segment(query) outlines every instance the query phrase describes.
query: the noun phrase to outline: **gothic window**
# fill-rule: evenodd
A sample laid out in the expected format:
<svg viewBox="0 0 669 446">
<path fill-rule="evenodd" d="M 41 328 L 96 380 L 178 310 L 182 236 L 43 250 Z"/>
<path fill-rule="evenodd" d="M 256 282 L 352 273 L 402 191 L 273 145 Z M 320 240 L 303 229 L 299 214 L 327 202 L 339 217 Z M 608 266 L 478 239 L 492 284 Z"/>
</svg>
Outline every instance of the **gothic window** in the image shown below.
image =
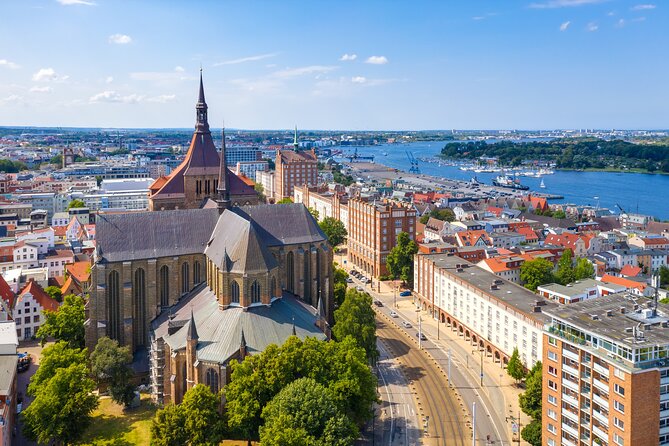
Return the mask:
<svg viewBox="0 0 669 446">
<path fill-rule="evenodd" d="M 146 337 L 145 333 L 146 327 L 146 282 L 144 269 L 140 268 L 135 271 L 133 283 L 133 334 L 135 347 L 144 346 Z"/>
<path fill-rule="evenodd" d="M 183 375 L 182 378 L 182 399 L 187 390 L 188 390 L 187 371 L 187 360 L 184 360 L 182 370 Z"/>
<path fill-rule="evenodd" d="M 231 302 L 239 304 L 240 302 L 240 292 L 239 285 L 236 281 L 232 281 L 231 285 L 230 286 L 230 292 Z"/>
<path fill-rule="evenodd" d="M 163 265 L 160 269 L 159 280 L 160 278 L 160 304 L 163 308 L 169 306 L 169 269 L 167 265 Z"/>
<path fill-rule="evenodd" d="M 304 255 L 303 273 L 304 285 L 304 295 L 302 296 L 305 302 L 311 302 L 311 280 L 310 269 L 311 271 L 310 264 L 311 258 L 309 248 L 306 248 Z"/>
<path fill-rule="evenodd" d="M 257 281 L 254 281 L 251 287 L 251 303 L 260 303 L 261 301 L 261 290 L 260 286 Z"/>
<path fill-rule="evenodd" d="M 294 293 L 294 255 L 292 251 L 287 254 L 286 281 L 286 288 L 288 292 Z"/>
<path fill-rule="evenodd" d="M 193 267 L 193 283 L 198 285 L 201 281 L 202 283 L 201 272 L 201 265 L 199 261 L 195 261 Z"/>
<path fill-rule="evenodd" d="M 116 271 L 111 271 L 108 276 L 107 291 L 109 335 L 110 338 L 120 341 L 120 317 L 121 313 L 120 308 L 120 284 L 119 273 Z"/>
<path fill-rule="evenodd" d="M 215 394 L 219 391 L 219 376 L 217 372 L 213 368 L 209 368 L 208 370 L 207 368 L 206 379 L 206 385 L 210 387 L 211 391 Z"/>
<path fill-rule="evenodd" d="M 271 281 L 270 295 L 270 299 L 272 297 L 275 292 L 276 294 L 276 278 L 272 276 Z"/>
<path fill-rule="evenodd" d="M 189 277 L 189 266 L 187 262 L 186 262 L 182 264 L 181 271 L 181 283 L 182 281 L 181 292 L 186 294 L 189 290 L 190 292 Z"/>
</svg>

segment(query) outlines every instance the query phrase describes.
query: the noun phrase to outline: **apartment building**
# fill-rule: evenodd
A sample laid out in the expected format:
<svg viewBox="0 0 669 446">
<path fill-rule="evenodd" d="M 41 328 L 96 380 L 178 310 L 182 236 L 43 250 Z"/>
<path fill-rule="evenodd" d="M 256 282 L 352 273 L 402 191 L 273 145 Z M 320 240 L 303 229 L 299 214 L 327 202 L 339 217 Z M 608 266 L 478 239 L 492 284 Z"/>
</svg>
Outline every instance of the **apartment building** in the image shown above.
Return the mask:
<svg viewBox="0 0 669 446">
<path fill-rule="evenodd" d="M 624 294 L 614 294 L 544 311 L 552 319 L 543 338 L 543 355 L 542 432 L 544 444 L 549 446 L 612 445 L 618 446 L 657 445 L 669 445 L 669 306 L 660 304 L 656 308 L 652 300 Z"/>
<path fill-rule="evenodd" d="M 486 354 L 502 365 L 506 364 L 516 347 L 524 365 L 530 369 L 542 356 L 542 339 L 544 327 L 551 319 L 543 312 L 558 305 L 554 302 L 548 301 L 517 285 L 451 254 L 417 254 L 414 259 L 414 293 L 418 303 L 436 319 L 448 326 L 480 349 L 484 349 Z"/>
<path fill-rule="evenodd" d="M 398 235 L 402 232 L 408 233 L 411 240 L 415 240 L 416 230 L 416 211 L 414 207 L 392 201 L 382 202 L 370 201 L 366 198 L 353 198 L 348 201 L 348 261 L 359 269 L 370 275 L 377 277 L 389 274 L 386 267 L 387 256 L 396 244 Z"/>
<path fill-rule="evenodd" d="M 340 220 L 348 232 L 348 196 L 341 193 L 336 190 L 330 190 L 326 187 L 321 187 L 295 186 L 293 199 L 295 203 L 303 203 L 307 208 L 314 209 L 318 212 L 318 220 L 328 217 Z"/>
<path fill-rule="evenodd" d="M 276 201 L 286 198 L 293 198 L 293 187 L 303 185 L 316 186 L 318 181 L 318 173 L 317 158 L 314 151 L 277 150 L 275 165 L 276 170 L 275 179 L 275 197 Z"/>
<path fill-rule="evenodd" d="M 256 184 L 260 184 L 263 189 L 263 193 L 268 201 L 268 202 L 272 202 L 276 194 L 275 191 L 275 177 L 276 175 L 274 171 L 256 171 L 255 178 Z"/>
</svg>

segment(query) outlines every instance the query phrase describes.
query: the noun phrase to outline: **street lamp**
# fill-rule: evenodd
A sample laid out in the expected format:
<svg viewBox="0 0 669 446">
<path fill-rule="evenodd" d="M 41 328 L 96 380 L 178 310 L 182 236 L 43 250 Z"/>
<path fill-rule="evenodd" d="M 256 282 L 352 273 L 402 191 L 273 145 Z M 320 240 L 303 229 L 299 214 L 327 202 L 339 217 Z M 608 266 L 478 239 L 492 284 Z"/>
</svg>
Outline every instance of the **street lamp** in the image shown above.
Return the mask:
<svg viewBox="0 0 669 446">
<path fill-rule="evenodd" d="M 483 354 L 484 350 L 483 348 L 479 348 L 480 356 L 480 386 L 483 387 Z M 474 354 L 475 350 L 472 350 L 472 354 Z"/>
</svg>

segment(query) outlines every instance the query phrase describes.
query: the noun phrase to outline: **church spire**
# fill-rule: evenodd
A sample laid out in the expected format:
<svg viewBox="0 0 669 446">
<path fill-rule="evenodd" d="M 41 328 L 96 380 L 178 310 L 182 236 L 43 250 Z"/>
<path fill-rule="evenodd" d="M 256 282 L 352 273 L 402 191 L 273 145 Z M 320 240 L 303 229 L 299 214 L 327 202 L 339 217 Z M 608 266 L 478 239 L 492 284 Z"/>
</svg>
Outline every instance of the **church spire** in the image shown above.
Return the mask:
<svg viewBox="0 0 669 446">
<path fill-rule="evenodd" d="M 295 151 L 298 151 L 299 147 L 297 135 L 297 125 L 295 126 L 294 135 L 294 139 L 293 146 Z"/>
<path fill-rule="evenodd" d="M 200 68 L 200 79 L 199 94 L 198 101 L 196 105 L 196 131 L 198 132 L 205 133 L 209 132 L 209 128 L 207 114 L 208 107 L 205 100 L 202 73 L 202 68 Z"/>
<path fill-rule="evenodd" d="M 217 192 L 218 194 L 218 204 L 219 214 L 222 214 L 224 210 L 228 208 L 230 204 L 229 193 L 229 182 L 227 172 L 226 152 L 225 129 L 223 125 L 222 132 L 222 143 L 220 157 L 219 171 Z"/>
<path fill-rule="evenodd" d="M 189 325 L 187 333 L 187 340 L 196 340 L 196 342 L 199 338 L 196 327 L 194 319 L 194 317 L 192 309 L 191 310 L 191 315 L 189 323 Z"/>
</svg>

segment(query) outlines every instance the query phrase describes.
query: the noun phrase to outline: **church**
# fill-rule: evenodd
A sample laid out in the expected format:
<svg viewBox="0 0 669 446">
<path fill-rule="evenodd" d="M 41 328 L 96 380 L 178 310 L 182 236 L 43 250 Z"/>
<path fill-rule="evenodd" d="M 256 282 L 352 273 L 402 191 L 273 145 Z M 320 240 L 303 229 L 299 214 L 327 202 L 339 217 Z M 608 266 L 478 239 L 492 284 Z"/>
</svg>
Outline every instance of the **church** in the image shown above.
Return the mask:
<svg viewBox="0 0 669 446">
<path fill-rule="evenodd" d="M 196 126 L 186 155 L 182 163 L 167 176 L 159 177 L 149 188 L 149 210 L 153 211 L 166 210 L 200 208 L 205 201 L 216 198 L 218 186 L 219 155 L 213 141 L 208 122 L 208 107 L 205 100 L 202 73 L 200 73 L 200 81 L 198 101 L 196 105 Z M 229 184 L 229 192 L 231 200 L 234 205 L 250 205 L 258 204 L 258 196 L 253 187 L 247 184 L 231 171 L 226 173 Z M 223 134 L 222 141 L 223 146 L 226 140 Z M 221 157 L 226 153 L 222 150 Z"/>
<path fill-rule="evenodd" d="M 212 163 L 217 162 L 213 195 L 201 194 L 202 206 L 197 208 L 179 205 L 156 212 L 99 215 L 97 219 L 96 252 L 91 276 L 92 290 L 87 306 L 86 343 L 91 350 L 102 336 L 108 336 L 131 348 L 135 359 L 132 367 L 141 376 L 151 376 L 154 401 L 159 403 L 180 402 L 185 392 L 197 383 L 204 383 L 217 392 L 229 379 L 229 361 L 262 351 L 271 343 L 282 344 L 289 336 L 327 338 L 333 317 L 333 252 L 316 221 L 302 204 L 262 205 L 241 205 L 233 193 L 235 177 L 225 164 L 225 143 L 219 156 L 201 156 L 203 145 L 191 144 L 191 160 L 199 160 L 201 172 L 212 172 Z M 205 114 L 199 114 L 193 141 L 209 134 Z M 204 102 L 202 86 L 199 105 Z"/>
</svg>

